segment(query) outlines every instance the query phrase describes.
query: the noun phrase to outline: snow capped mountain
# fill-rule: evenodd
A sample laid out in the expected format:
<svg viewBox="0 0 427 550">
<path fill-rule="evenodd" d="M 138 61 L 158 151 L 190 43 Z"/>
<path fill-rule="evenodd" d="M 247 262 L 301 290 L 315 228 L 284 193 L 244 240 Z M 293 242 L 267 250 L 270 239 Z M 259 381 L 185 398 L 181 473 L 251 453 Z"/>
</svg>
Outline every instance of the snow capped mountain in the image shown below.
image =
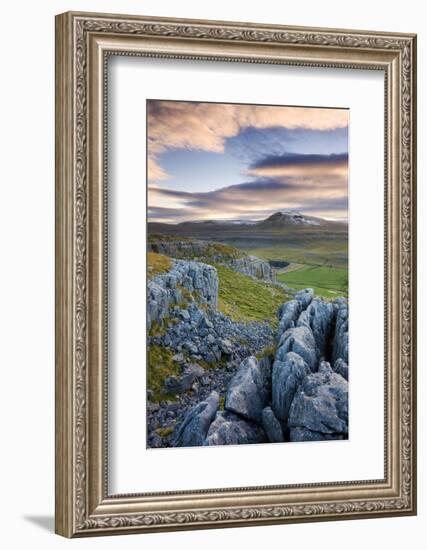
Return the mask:
<svg viewBox="0 0 427 550">
<path fill-rule="evenodd" d="M 258 223 L 261 225 L 276 226 L 278 227 L 283 226 L 320 226 L 324 220 L 314 217 L 304 215 L 300 212 L 293 210 L 289 209 L 285 209 L 277 212 L 273 214 L 270 217 Z"/>
</svg>

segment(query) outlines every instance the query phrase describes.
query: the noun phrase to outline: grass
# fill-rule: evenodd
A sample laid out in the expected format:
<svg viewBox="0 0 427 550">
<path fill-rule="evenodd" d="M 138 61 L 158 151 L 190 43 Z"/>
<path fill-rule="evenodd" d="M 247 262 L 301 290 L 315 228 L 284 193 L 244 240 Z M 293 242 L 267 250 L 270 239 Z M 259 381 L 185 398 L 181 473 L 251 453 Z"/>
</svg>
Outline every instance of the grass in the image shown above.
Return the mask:
<svg viewBox="0 0 427 550">
<path fill-rule="evenodd" d="M 327 298 L 335 298 L 339 296 L 348 296 L 348 269 L 323 266 L 319 267 L 306 265 L 297 270 L 289 272 L 283 273 L 277 275 L 278 280 L 295 289 L 298 290 L 308 287 L 312 287 L 317 295 Z"/>
<path fill-rule="evenodd" d="M 172 263 L 170 258 L 161 254 L 156 253 L 152 252 L 148 252 L 147 264 L 148 274 L 149 277 L 153 277 L 157 275 L 168 271 L 171 267 Z"/>
<path fill-rule="evenodd" d="M 232 271 L 232 270 L 221 265 L 215 265 L 218 271 L 219 281 L 219 310 L 236 321 L 275 321 L 277 317 L 276 313 L 279 306 L 288 298 L 282 290 L 267 283 L 259 282 L 246 275 Z"/>
<path fill-rule="evenodd" d="M 172 400 L 177 397 L 173 395 L 165 395 L 162 391 L 165 379 L 173 375 L 180 375 L 180 365 L 172 360 L 173 352 L 169 349 L 165 347 L 156 345 L 151 345 L 148 350 L 147 388 L 153 392 L 152 401 L 160 401 L 167 398 Z"/>
</svg>

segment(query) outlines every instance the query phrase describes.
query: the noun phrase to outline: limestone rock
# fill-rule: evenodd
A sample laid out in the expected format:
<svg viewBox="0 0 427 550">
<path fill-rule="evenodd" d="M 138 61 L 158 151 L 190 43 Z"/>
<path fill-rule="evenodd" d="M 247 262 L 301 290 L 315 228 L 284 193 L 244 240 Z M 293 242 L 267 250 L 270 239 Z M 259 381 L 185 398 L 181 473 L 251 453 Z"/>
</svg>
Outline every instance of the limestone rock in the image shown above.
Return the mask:
<svg viewBox="0 0 427 550">
<path fill-rule="evenodd" d="M 307 364 L 301 356 L 293 352 L 287 352 L 283 358 L 283 361 L 277 360 L 273 363 L 272 380 L 272 408 L 277 418 L 286 424 L 288 417 L 290 407 L 296 392 L 305 377 L 311 372 Z"/>
<path fill-rule="evenodd" d="M 215 419 L 210 426 L 204 445 L 208 446 L 215 445 L 229 445 L 246 444 L 265 443 L 267 439 L 263 429 L 256 424 L 245 420 L 234 414 L 228 411 L 219 411 Z"/>
<path fill-rule="evenodd" d="M 189 412 L 181 424 L 174 431 L 172 445 L 176 447 L 178 446 L 182 447 L 197 446 L 203 445 L 210 426 L 215 416 L 219 406 L 219 396 L 217 392 L 213 391 L 205 400 L 200 402 L 193 408 Z"/>
<path fill-rule="evenodd" d="M 338 437 L 346 436 L 348 432 L 348 383 L 342 376 L 333 372 L 328 363 L 322 362 L 319 371 L 306 376 L 297 391 L 290 407 L 288 423 L 289 428 L 303 428 L 311 431 Z"/>
<path fill-rule="evenodd" d="M 289 352 L 294 352 L 301 356 L 307 364 L 312 372 L 313 371 L 317 370 L 317 355 L 315 339 L 310 328 L 306 326 L 299 326 L 301 327 L 290 328 L 282 334 L 279 341 L 278 350 L 276 354 L 276 360 L 284 361 L 285 355 Z"/>
<path fill-rule="evenodd" d="M 254 356 L 250 356 L 242 362 L 239 368 L 229 384 L 225 400 L 225 409 L 238 415 L 248 420 L 252 420 L 260 424 L 262 423 L 262 410 L 266 406 L 268 398 L 264 376 L 257 360 Z"/>
<path fill-rule="evenodd" d="M 283 442 L 284 438 L 282 429 L 281 425 L 279 421 L 276 417 L 271 407 L 265 407 L 262 412 L 262 425 L 267 437 L 270 442 L 274 443 L 279 442 Z"/>
<path fill-rule="evenodd" d="M 294 298 L 301 303 L 302 309 L 306 309 L 310 304 L 314 296 L 314 290 L 311 288 L 306 288 L 295 293 Z"/>
</svg>

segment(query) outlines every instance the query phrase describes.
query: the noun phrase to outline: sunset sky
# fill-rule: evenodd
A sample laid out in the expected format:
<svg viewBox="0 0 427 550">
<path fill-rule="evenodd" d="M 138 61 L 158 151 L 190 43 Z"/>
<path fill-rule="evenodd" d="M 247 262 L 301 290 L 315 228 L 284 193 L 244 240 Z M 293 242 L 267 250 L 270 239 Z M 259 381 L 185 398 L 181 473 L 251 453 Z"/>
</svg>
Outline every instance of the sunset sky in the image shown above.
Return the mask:
<svg viewBox="0 0 427 550">
<path fill-rule="evenodd" d="M 308 215 L 340 220 L 348 220 L 348 126 L 349 110 L 333 109 L 181 102 L 149 100 L 147 104 L 148 136 L 148 207 L 149 221 L 173 223 L 190 220 L 225 219 L 260 220 L 281 209 L 294 209 Z"/>
</svg>

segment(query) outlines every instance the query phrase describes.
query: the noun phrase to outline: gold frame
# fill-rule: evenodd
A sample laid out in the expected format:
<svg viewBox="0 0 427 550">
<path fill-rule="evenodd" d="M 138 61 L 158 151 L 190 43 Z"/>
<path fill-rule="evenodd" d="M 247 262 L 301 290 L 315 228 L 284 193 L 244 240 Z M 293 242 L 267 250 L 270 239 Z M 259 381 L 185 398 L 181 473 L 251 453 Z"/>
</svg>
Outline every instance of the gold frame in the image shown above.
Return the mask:
<svg viewBox="0 0 427 550">
<path fill-rule="evenodd" d="M 288 27 L 229 22 L 185 20 L 103 14 L 67 13 L 56 16 L 56 511 L 56 532 L 66 537 L 238 526 L 416 514 L 416 339 L 415 326 L 416 304 L 416 203 L 415 186 L 416 164 L 416 35 L 409 34 Z M 385 470 L 384 480 L 271 487 L 190 491 L 137 495 L 107 495 L 106 414 L 106 289 L 105 176 L 106 58 L 111 54 L 300 65 L 304 66 L 362 68 L 385 71 L 386 255 Z"/>
</svg>

